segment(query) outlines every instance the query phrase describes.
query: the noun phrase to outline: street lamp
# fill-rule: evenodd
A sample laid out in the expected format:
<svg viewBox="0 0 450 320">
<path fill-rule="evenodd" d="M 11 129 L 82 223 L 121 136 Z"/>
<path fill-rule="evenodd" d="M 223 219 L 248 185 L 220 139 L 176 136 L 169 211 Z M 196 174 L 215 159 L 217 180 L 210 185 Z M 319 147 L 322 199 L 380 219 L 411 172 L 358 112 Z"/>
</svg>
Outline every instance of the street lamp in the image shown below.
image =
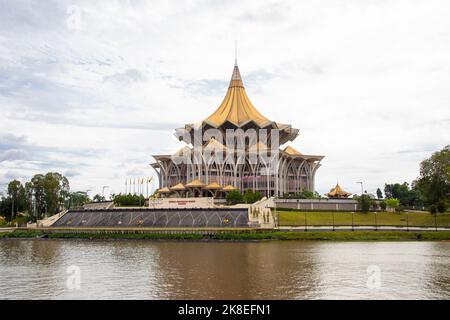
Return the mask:
<svg viewBox="0 0 450 320">
<path fill-rule="evenodd" d="M 102 189 L 102 196 L 104 199 L 104 192 L 106 188 L 109 188 L 109 186 L 103 186 Z"/>
<path fill-rule="evenodd" d="M 334 212 L 333 210 L 332 215 L 333 227 L 333 231 L 335 231 L 335 221 Z"/>
<path fill-rule="evenodd" d="M 307 213 L 306 210 L 304 214 L 305 218 L 305 227 L 304 231 L 307 231 Z"/>
<path fill-rule="evenodd" d="M 361 180 L 360 182 L 356 182 L 356 183 L 361 185 L 361 195 L 363 195 L 363 183 Z"/>
<path fill-rule="evenodd" d="M 354 231 L 354 212 L 352 212 L 352 231 Z"/>
<path fill-rule="evenodd" d="M 375 231 L 378 231 L 377 214 L 377 212 L 374 213 L 375 217 Z"/>
</svg>

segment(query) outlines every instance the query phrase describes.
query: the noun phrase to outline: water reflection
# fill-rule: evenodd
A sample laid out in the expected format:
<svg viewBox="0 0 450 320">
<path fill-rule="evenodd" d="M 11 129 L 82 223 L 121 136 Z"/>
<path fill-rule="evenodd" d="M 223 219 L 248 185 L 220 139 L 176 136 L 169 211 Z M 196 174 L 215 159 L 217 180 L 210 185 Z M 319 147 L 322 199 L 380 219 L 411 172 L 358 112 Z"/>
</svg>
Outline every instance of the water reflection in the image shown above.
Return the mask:
<svg viewBox="0 0 450 320">
<path fill-rule="evenodd" d="M 34 299 L 38 298 L 51 299 L 226 299 L 361 299 L 427 299 L 431 298 L 450 299 L 450 242 L 311 242 L 303 241 L 281 242 L 243 242 L 239 243 L 217 242 L 156 242 L 134 241 L 74 241 L 52 240 L 2 240 L 0 244 L 0 298 Z M 81 271 L 81 290 L 69 290 L 66 286 L 67 268 L 72 265 L 79 266 Z M 381 269 L 381 288 L 372 290 L 367 288 L 367 268 L 373 264 Z"/>
</svg>

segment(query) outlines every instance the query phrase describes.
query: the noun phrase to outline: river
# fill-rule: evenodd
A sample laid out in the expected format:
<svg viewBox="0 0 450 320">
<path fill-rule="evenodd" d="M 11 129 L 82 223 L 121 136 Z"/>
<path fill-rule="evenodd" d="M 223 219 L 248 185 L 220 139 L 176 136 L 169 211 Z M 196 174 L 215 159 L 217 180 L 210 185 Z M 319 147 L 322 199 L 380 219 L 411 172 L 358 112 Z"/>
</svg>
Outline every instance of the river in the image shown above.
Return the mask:
<svg viewBox="0 0 450 320">
<path fill-rule="evenodd" d="M 0 240 L 0 299 L 325 299 L 450 299 L 450 242 L 347 242 L 303 241 L 231 242 L 161 242 L 139 241 L 33 240 L 8 240 Z"/>
</svg>

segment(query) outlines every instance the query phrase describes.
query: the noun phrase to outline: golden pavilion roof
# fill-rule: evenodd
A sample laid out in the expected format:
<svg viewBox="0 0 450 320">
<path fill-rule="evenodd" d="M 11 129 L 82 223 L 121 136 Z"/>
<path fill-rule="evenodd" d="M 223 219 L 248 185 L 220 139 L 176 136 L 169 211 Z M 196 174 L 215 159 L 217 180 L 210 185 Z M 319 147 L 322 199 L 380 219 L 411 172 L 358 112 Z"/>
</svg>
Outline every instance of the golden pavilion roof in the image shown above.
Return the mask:
<svg viewBox="0 0 450 320">
<path fill-rule="evenodd" d="M 159 188 L 158 193 L 170 193 L 171 191 L 169 188 L 165 187 L 160 189 Z"/>
<path fill-rule="evenodd" d="M 326 194 L 328 197 L 333 198 L 346 198 L 350 196 L 351 194 L 342 189 L 340 185 L 338 183 L 330 192 Z"/>
<path fill-rule="evenodd" d="M 235 65 L 229 86 L 225 97 L 221 104 L 214 113 L 209 116 L 204 122 L 214 127 L 218 128 L 226 122 L 230 122 L 236 126 L 240 127 L 252 121 L 260 127 L 264 127 L 271 124 L 272 122 L 260 113 L 253 105 L 247 95 L 245 90 L 238 66 Z"/>
<path fill-rule="evenodd" d="M 200 188 L 206 185 L 198 179 L 194 179 L 196 180 L 193 180 L 185 185 L 185 187 L 192 188 Z"/>
<path fill-rule="evenodd" d="M 170 190 L 175 191 L 184 191 L 186 189 L 184 185 L 181 183 L 179 183 L 175 185 L 170 188 Z"/>
<path fill-rule="evenodd" d="M 231 185 L 226 185 L 228 186 L 225 186 L 221 189 L 224 191 L 230 191 L 237 190 L 237 188 Z"/>
<path fill-rule="evenodd" d="M 209 184 L 208 185 L 203 187 L 204 189 L 211 190 L 221 189 L 222 187 L 221 185 L 215 182 Z"/>
</svg>

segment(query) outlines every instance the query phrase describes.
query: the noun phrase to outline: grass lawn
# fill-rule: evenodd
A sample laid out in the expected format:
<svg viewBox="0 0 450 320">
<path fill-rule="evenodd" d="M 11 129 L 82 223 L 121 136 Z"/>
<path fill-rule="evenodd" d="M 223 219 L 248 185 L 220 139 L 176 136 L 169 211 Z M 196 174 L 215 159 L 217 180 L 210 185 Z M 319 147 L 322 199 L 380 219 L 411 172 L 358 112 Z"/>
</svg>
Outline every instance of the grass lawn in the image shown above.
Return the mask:
<svg viewBox="0 0 450 320">
<path fill-rule="evenodd" d="M 386 212 L 372 213 L 362 213 L 358 212 L 354 214 L 354 225 L 358 225 L 371 226 L 375 225 L 375 218 L 378 226 L 406 226 L 408 221 L 408 226 L 427 226 L 431 227 L 435 226 L 435 217 L 429 213 L 408 213 L 403 212 L 399 213 Z M 305 226 L 305 214 L 307 226 L 329 226 L 333 225 L 333 212 L 308 212 L 284 211 L 281 209 L 276 209 L 279 216 L 279 222 L 280 226 Z M 348 212 L 334 212 L 334 222 L 336 226 L 352 226 L 352 213 Z M 450 227 L 450 213 L 437 214 L 436 221 L 437 226 L 444 227 Z"/>
<path fill-rule="evenodd" d="M 423 232 L 389 231 L 363 231 L 309 232 L 288 232 L 270 231 L 239 233 L 196 234 L 143 233 L 137 234 L 111 233 L 47 233 L 29 230 L 17 230 L 17 231 L 6 233 L 0 233 L 0 239 L 13 238 L 33 238 L 45 236 L 51 239 L 86 239 L 93 240 L 97 239 L 112 240 L 166 240 L 189 241 L 203 241 L 207 240 L 218 241 L 244 241 L 267 240 L 320 240 L 343 241 L 396 241 L 419 240 L 440 241 L 438 240 L 450 241 L 450 231 L 441 231 L 435 232 L 431 231 Z"/>
</svg>

